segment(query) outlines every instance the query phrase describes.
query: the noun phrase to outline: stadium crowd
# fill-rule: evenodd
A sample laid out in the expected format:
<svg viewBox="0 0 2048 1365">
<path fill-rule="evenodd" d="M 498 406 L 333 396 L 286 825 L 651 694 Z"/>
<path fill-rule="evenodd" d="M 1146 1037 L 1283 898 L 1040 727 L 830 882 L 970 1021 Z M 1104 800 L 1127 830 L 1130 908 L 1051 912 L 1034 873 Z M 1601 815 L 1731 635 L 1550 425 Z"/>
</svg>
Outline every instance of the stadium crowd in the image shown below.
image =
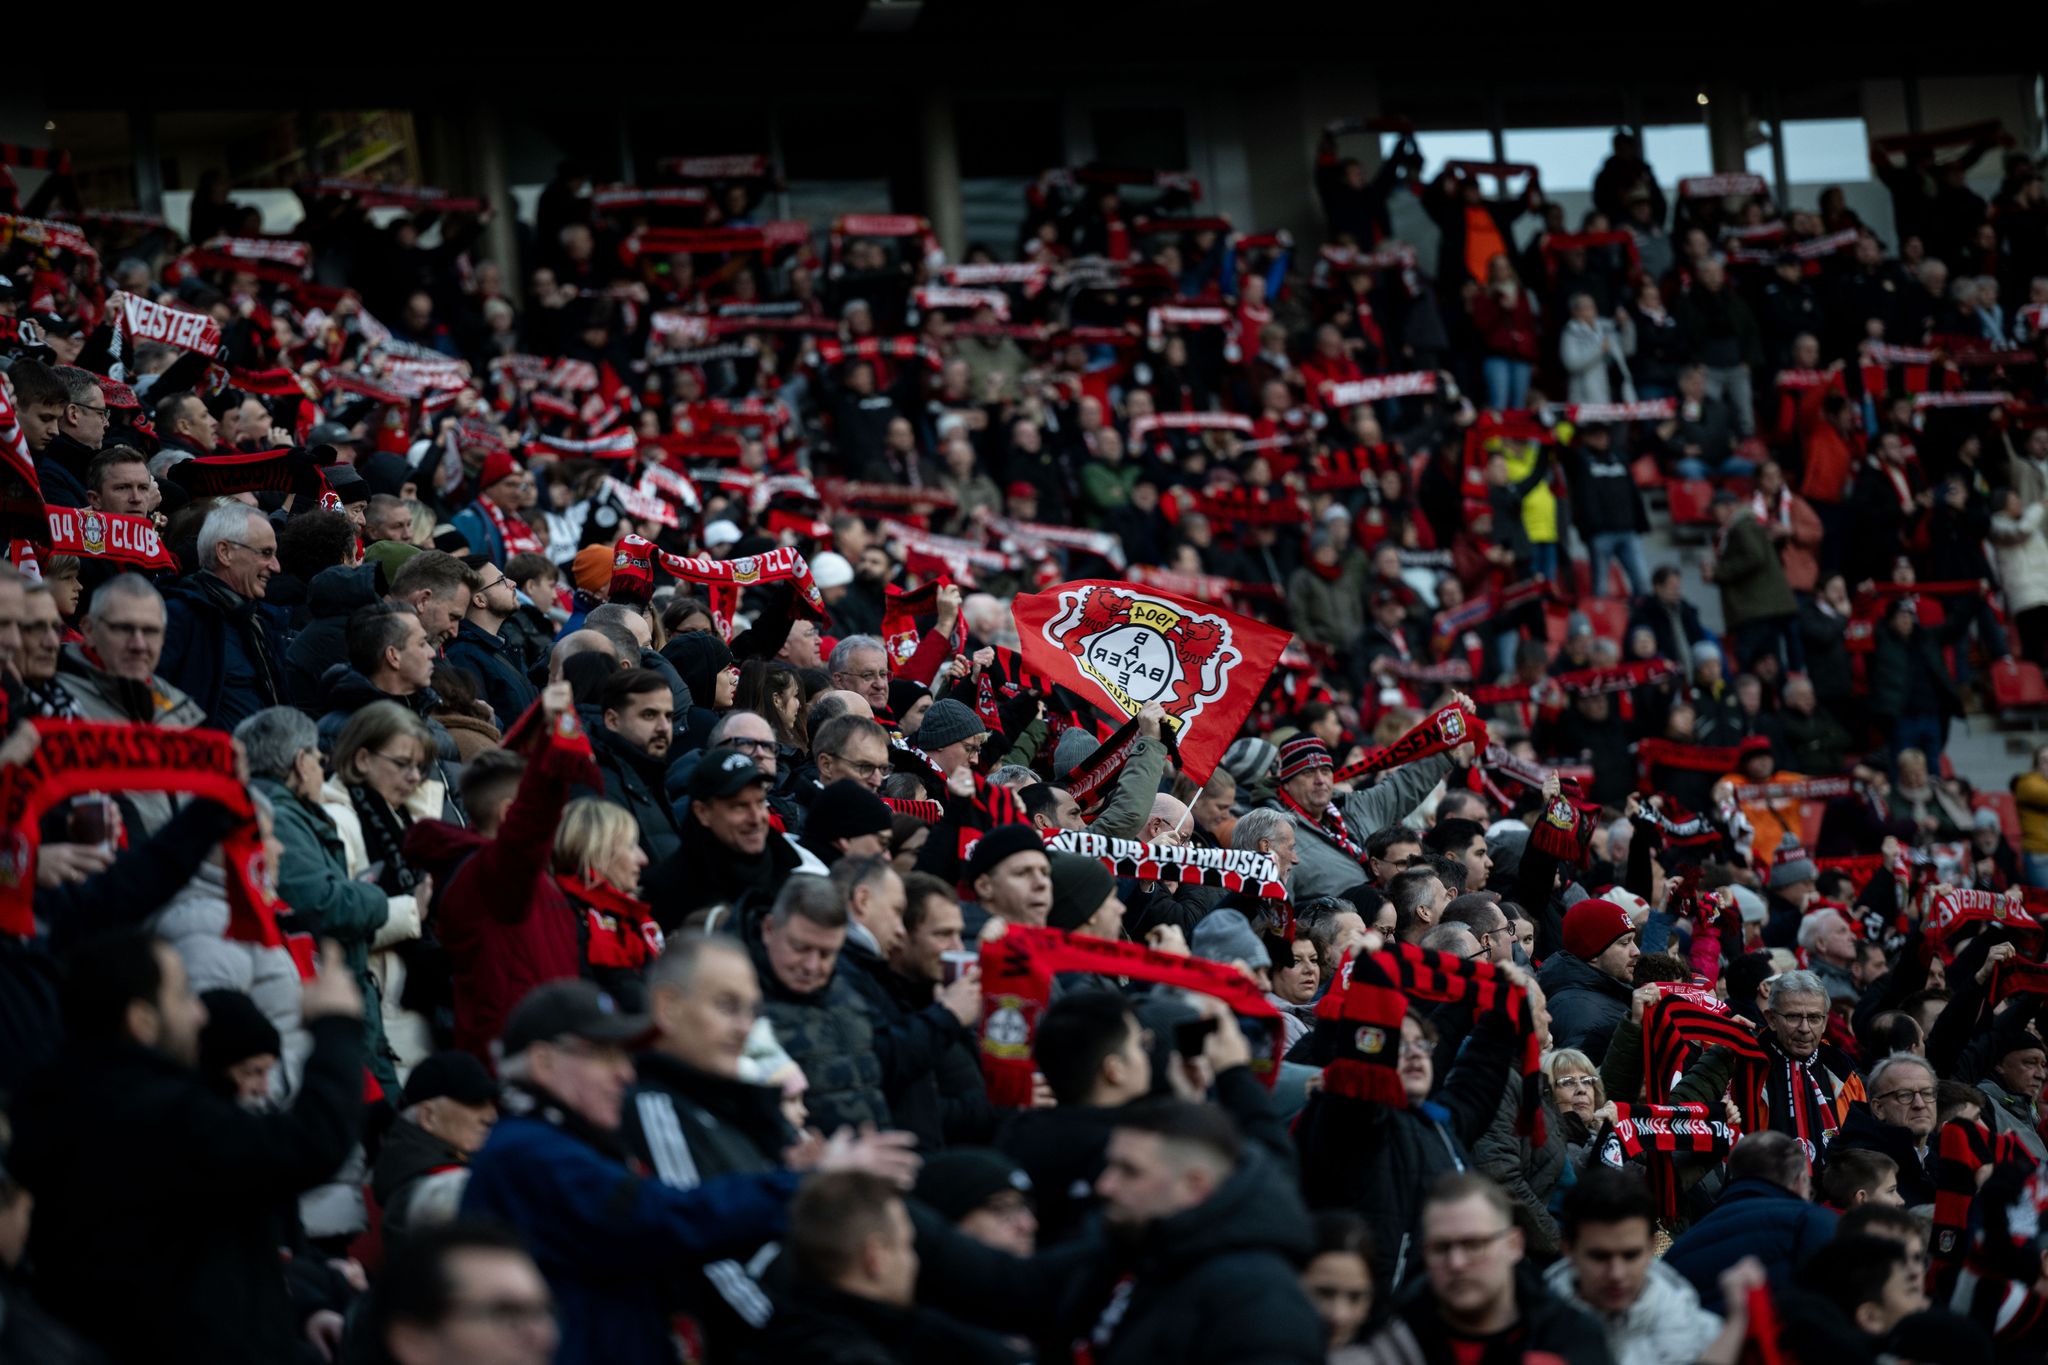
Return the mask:
<svg viewBox="0 0 2048 1365">
<path fill-rule="evenodd" d="M 1873 144 L 1896 228 L 1873 232 L 1831 191 L 1797 208 L 1748 175 L 1662 183 L 1624 132 L 1571 223 L 1526 166 L 1451 163 L 1432 175 L 1398 120 L 1331 125 L 1309 167 L 1328 225 L 1315 244 L 1206 216 L 1186 174 L 1075 168 L 1034 182 L 1018 242 L 948 262 L 920 217 L 773 220 L 774 168 L 756 156 L 675 158 L 648 186 L 600 185 L 566 164 L 520 229 L 523 274 L 477 252 L 492 205 L 421 187 L 309 180 L 300 225 L 278 236 L 210 179 L 187 227 L 82 204 L 60 153 L 0 146 L 0 699 L 0 1361 L 385 1362 L 1627 1362 L 2039 1360 L 2048 1346 L 2047 748 L 2002 792 L 1945 761 L 1956 718 L 1999 706 L 2048 664 L 2048 210 L 2039 167 L 1990 126 Z M 1704 539 L 1718 633 L 1644 544 L 1653 519 Z M 1434 251 L 1392 235 L 1401 195 L 1434 220 Z M 1993 155 L 2001 188 L 1987 203 L 1965 177 Z M 5 166 L 49 172 L 22 204 Z"/>
</svg>

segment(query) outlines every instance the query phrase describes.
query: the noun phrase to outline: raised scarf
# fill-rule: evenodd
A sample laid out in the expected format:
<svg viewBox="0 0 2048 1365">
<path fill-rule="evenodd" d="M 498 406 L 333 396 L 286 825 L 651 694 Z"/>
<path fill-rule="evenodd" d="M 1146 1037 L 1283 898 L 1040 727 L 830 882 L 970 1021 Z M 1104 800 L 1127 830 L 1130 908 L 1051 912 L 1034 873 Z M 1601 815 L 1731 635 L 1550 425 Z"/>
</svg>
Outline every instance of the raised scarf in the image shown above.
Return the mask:
<svg viewBox="0 0 2048 1365">
<path fill-rule="evenodd" d="M 1116 838 L 1081 831 L 1051 830 L 1046 831 L 1046 849 L 1096 859 L 1116 876 L 1146 882 L 1169 880 L 1251 894 L 1263 899 L 1285 900 L 1287 893 L 1271 855 L 1253 850 L 1212 848 L 1183 845 L 1167 845 Z"/>
<path fill-rule="evenodd" d="M 1670 1105 L 1616 1103 L 1616 1118 L 1606 1129 L 1606 1138 L 1596 1144 L 1603 1163 L 1618 1170 L 1630 1159 L 1641 1163 L 1662 1219 L 1671 1220 L 1678 1216 L 1678 1194 L 1675 1165 L 1667 1156 L 1678 1154 L 1725 1156 L 1741 1133 L 1722 1121 L 1710 1118 L 1708 1106 L 1701 1103 Z"/>
<path fill-rule="evenodd" d="M 287 907 L 273 895 L 253 803 L 237 772 L 231 737 L 214 731 L 73 720 L 32 719 L 41 741 L 28 763 L 0 768 L 0 827 L 12 832 L 10 842 L 0 850 L 0 931 L 26 938 L 34 936 L 34 871 L 43 814 L 70 797 L 87 791 L 156 790 L 203 797 L 227 807 L 241 821 L 222 841 L 230 912 L 227 937 L 274 947 L 285 946 L 275 916 Z"/>
<path fill-rule="evenodd" d="M 1388 770 L 1471 743 L 1476 752 L 1484 752 L 1490 743 L 1485 723 L 1458 704 L 1453 704 L 1438 709 L 1389 745 L 1371 750 L 1334 774 L 1334 781 L 1341 783 L 1372 773 Z"/>
<path fill-rule="evenodd" d="M 592 967 L 639 970 L 662 953 L 665 945 L 663 933 L 649 905 L 618 890 L 598 876 L 588 880 L 560 873 L 554 879 L 566 895 L 576 904 L 586 923 L 586 959 Z"/>
</svg>

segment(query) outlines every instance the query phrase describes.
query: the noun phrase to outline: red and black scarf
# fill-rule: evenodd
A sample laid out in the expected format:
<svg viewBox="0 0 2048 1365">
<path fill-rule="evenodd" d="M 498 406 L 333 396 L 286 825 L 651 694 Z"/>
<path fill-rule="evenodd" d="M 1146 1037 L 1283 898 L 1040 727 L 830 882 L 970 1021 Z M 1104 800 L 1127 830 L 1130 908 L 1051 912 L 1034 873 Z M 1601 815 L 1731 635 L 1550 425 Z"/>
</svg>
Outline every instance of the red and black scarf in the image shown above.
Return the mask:
<svg viewBox="0 0 2048 1365">
<path fill-rule="evenodd" d="M 1581 798 L 1577 783 L 1570 779 L 1561 779 L 1559 794 L 1548 801 L 1541 813 L 1531 825 L 1530 842 L 1537 849 L 1564 862 L 1585 863 L 1598 818 L 1599 804 Z"/>
<path fill-rule="evenodd" d="M 544 554 L 547 546 L 533 529 L 523 518 L 508 513 L 485 494 L 479 494 L 476 505 L 493 526 L 503 547 L 503 557 L 507 562 L 514 555 L 525 553 Z"/>
<path fill-rule="evenodd" d="M 1213 886 L 1270 900 L 1286 900 L 1287 893 L 1271 855 L 1253 850 L 1157 844 L 1105 836 L 1082 831 L 1052 830 L 1045 831 L 1046 849 L 1096 859 L 1117 877 L 1147 882 L 1170 880 L 1189 885 Z"/>
<path fill-rule="evenodd" d="M 982 1027 L 980 1052 L 989 1100 L 1001 1107 L 1029 1107 L 1033 1090 L 1032 1044 L 1056 975 L 1071 972 L 1095 973 L 1187 989 L 1219 998 L 1239 1016 L 1268 1021 L 1273 1046 L 1270 1056 L 1254 1059 L 1253 1070 L 1269 1088 L 1276 1080 L 1285 1031 L 1279 1027 L 1278 1009 L 1251 980 L 1230 965 L 1182 955 L 1160 953 L 1138 944 L 1074 936 L 1058 929 L 1011 925 L 1001 937 L 981 944 Z"/>
<path fill-rule="evenodd" d="M 939 589 L 951 585 L 950 577 L 940 576 L 913 590 L 905 591 L 893 585 L 887 586 L 887 599 L 881 624 L 881 634 L 891 674 L 901 671 L 918 651 L 920 638 L 915 619 L 920 615 L 935 611 Z M 967 631 L 964 611 L 958 611 L 947 642 L 950 658 L 964 653 Z"/>
<path fill-rule="evenodd" d="M 1484 752 L 1490 743 L 1485 723 L 1461 706 L 1453 704 L 1436 711 L 1389 745 L 1369 750 L 1359 760 L 1335 772 L 1333 780 L 1341 784 L 1369 774 L 1388 770 L 1468 744 L 1474 745 L 1474 752 Z"/>
<path fill-rule="evenodd" d="M 1596 1147 L 1604 1164 L 1619 1170 L 1628 1159 L 1640 1162 L 1662 1219 L 1671 1220 L 1678 1216 L 1677 1170 L 1668 1156 L 1682 1154 L 1724 1157 L 1741 1134 L 1724 1122 L 1709 1117 L 1709 1106 L 1701 1103 L 1670 1105 L 1616 1103 L 1616 1119 L 1605 1127 Z"/>
<path fill-rule="evenodd" d="M 1769 1059 L 1753 1028 L 1708 990 L 1680 983 L 1661 984 L 1661 998 L 1645 1009 L 1642 1022 L 1645 1095 L 1652 1104 L 1667 1104 L 1677 1083 L 1706 1047 L 1723 1046 L 1735 1053 L 1736 1071 L 1730 1090 L 1746 1130 L 1759 1128 L 1764 1113 L 1763 1070 Z"/>
<path fill-rule="evenodd" d="M 292 493 L 309 503 L 318 503 L 328 490 L 323 472 L 302 448 L 280 448 L 265 451 L 196 457 L 171 464 L 167 476 L 194 497 L 224 496 L 244 492 L 275 491 Z"/>
<path fill-rule="evenodd" d="M 1334 802 L 1328 804 L 1320 815 L 1311 813 L 1281 787 L 1274 793 L 1282 805 L 1335 844 L 1349 857 L 1362 863 L 1365 854 L 1363 848 L 1351 837 L 1340 809 Z"/>
<path fill-rule="evenodd" d="M 588 880 L 559 873 L 555 880 L 585 918 L 586 961 L 594 968 L 621 968 L 638 971 L 663 952 L 664 940 L 660 926 L 653 920 L 651 906 L 616 889 L 599 877 Z"/>
<path fill-rule="evenodd" d="M 28 763 L 0 769 L 0 827 L 12 831 L 12 841 L 0 858 L 0 931 L 28 938 L 35 933 L 33 913 L 34 871 L 42 815 L 75 794 L 91 791 L 149 790 L 181 793 L 215 801 L 239 817 L 240 823 L 222 840 L 229 908 L 228 937 L 272 947 L 285 946 L 275 916 L 287 908 L 272 894 L 261 836 L 249 791 L 237 777 L 233 742 L 223 733 L 134 724 L 42 719 L 32 721 L 41 739 Z"/>
</svg>

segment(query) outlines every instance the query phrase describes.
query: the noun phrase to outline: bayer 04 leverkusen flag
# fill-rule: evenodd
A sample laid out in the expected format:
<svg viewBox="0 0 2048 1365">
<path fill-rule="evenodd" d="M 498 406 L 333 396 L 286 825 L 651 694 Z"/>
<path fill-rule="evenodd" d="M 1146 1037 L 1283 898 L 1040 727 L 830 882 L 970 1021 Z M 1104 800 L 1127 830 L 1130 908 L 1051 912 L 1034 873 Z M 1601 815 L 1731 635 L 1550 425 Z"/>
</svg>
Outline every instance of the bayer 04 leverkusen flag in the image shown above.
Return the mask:
<svg viewBox="0 0 2048 1365">
<path fill-rule="evenodd" d="M 1205 783 L 1254 704 L 1291 637 L 1289 633 L 1236 614 L 1159 591 L 1114 581 L 1081 580 L 1015 599 L 1013 608 L 1024 661 L 1030 668 L 1111 713 L 1132 716 L 1152 701 L 1162 705 L 1185 771 L 1193 781 Z"/>
</svg>

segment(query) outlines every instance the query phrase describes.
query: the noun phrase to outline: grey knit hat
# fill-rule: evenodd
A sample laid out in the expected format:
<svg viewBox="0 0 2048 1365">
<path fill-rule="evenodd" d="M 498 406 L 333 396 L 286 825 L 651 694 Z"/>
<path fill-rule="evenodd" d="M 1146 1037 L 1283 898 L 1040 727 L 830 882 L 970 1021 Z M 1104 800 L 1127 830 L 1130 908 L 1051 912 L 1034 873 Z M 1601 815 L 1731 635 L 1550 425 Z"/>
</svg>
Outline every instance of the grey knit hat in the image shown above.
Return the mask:
<svg viewBox="0 0 2048 1365">
<path fill-rule="evenodd" d="M 1274 770 L 1279 760 L 1279 748 L 1274 744 L 1256 737 L 1243 737 L 1232 742 L 1225 751 L 1221 764 L 1241 786 L 1251 785 L 1264 778 Z"/>
<path fill-rule="evenodd" d="M 928 754 L 986 732 L 987 728 L 975 712 L 958 700 L 944 698 L 934 702 L 927 711 L 913 742 Z"/>
<path fill-rule="evenodd" d="M 1195 925 L 1190 942 L 1190 951 L 1193 956 L 1223 963 L 1245 962 L 1255 967 L 1268 965 L 1270 960 L 1267 949 L 1242 913 L 1234 909 L 1218 907 Z"/>
<path fill-rule="evenodd" d="M 1055 748 L 1052 769 L 1055 782 L 1064 781 L 1074 768 L 1089 757 L 1099 746 L 1099 741 L 1091 734 L 1079 727 L 1070 727 L 1062 733 Z"/>
</svg>

